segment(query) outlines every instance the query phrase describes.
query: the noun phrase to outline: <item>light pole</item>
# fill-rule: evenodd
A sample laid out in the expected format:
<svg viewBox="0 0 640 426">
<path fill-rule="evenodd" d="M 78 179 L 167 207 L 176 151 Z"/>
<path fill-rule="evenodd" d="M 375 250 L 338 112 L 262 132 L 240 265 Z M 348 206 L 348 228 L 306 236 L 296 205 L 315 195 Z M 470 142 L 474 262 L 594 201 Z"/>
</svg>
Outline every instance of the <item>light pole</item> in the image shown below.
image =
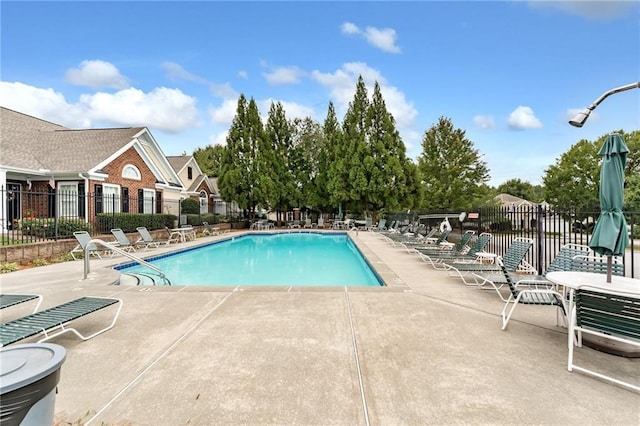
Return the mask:
<svg viewBox="0 0 640 426">
<path fill-rule="evenodd" d="M 603 94 L 595 101 L 591 105 L 580 112 L 572 119 L 569 122 L 570 125 L 577 127 L 582 127 L 588 118 L 591 112 L 605 99 L 609 96 L 613 94 L 629 90 L 635 88 L 640 88 L 640 82 L 636 82 L 627 85 L 612 89 L 608 91 Z"/>
</svg>

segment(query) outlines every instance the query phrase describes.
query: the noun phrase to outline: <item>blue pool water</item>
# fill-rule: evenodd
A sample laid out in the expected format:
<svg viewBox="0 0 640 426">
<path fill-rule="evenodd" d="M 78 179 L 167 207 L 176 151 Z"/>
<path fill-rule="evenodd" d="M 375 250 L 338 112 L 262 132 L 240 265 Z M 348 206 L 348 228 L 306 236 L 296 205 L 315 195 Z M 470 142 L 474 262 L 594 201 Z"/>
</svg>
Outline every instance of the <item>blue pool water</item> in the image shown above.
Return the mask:
<svg viewBox="0 0 640 426">
<path fill-rule="evenodd" d="M 302 233 L 251 234 L 147 260 L 163 270 L 173 285 L 233 286 L 238 285 L 267 286 L 381 286 L 382 282 L 368 264 L 357 248 L 346 234 Z M 147 272 L 150 270 L 137 264 L 128 264 L 117 267 L 123 273 Z"/>
</svg>

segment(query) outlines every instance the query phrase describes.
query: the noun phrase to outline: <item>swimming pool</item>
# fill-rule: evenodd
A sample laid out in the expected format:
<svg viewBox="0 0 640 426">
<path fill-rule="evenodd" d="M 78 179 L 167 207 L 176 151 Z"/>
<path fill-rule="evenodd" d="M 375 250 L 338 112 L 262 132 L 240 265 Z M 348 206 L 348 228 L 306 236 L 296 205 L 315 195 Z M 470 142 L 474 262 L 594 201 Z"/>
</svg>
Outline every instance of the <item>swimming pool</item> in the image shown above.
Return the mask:
<svg viewBox="0 0 640 426">
<path fill-rule="evenodd" d="M 257 286 L 380 286 L 384 284 L 349 237 L 345 234 L 328 234 L 309 232 L 293 233 L 249 234 L 177 252 L 145 259 L 165 272 L 172 285 L 234 286 L 238 285 Z M 134 262 L 115 267 L 123 273 L 144 273 L 150 270 Z"/>
</svg>

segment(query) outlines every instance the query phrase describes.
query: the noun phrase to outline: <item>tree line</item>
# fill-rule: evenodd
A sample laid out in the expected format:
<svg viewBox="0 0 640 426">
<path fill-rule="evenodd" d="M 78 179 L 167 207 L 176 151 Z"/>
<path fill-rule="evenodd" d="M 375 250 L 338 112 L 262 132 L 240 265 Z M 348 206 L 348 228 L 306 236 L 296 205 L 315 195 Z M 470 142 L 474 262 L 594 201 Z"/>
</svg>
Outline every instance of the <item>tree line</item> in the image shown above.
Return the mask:
<svg viewBox="0 0 640 426">
<path fill-rule="evenodd" d="M 405 210 L 431 210 L 435 209 L 468 210 L 474 207 L 490 204 L 497 193 L 507 193 L 536 202 L 546 201 L 553 205 L 589 206 L 598 204 L 599 157 L 597 153 L 606 136 L 594 141 L 581 140 L 544 172 L 542 187 L 514 178 L 496 187 L 488 186 L 489 170 L 463 129 L 455 128 L 450 118 L 443 117 L 423 134 L 422 151 L 415 162 L 408 157 L 393 116 L 387 109 L 378 82 L 369 98 L 362 76 L 357 81 L 354 95 L 341 122 L 337 118 L 333 102 L 329 103 L 324 123 L 319 123 L 310 118 L 288 120 L 281 102 L 272 103 L 263 124 L 255 99 L 239 95 L 235 116 L 229 130 L 225 146 L 217 145 L 197 149 L 193 155 L 205 174 L 218 177 L 218 185 L 223 201 L 234 201 L 252 216 L 260 208 L 282 213 L 298 207 L 318 212 L 345 212 L 377 218 L 381 213 Z M 640 203 L 640 130 L 628 134 L 620 130 L 630 149 L 627 162 L 626 201 Z"/>
</svg>

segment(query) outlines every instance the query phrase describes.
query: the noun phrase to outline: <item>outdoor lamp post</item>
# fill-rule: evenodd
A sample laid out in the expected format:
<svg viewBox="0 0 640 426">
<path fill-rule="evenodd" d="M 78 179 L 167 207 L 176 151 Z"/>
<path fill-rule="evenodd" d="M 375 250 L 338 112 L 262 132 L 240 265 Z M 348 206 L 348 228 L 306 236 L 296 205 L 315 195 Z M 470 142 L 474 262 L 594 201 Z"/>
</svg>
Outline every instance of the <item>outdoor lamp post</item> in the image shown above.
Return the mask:
<svg viewBox="0 0 640 426">
<path fill-rule="evenodd" d="M 582 127 L 588 118 L 591 112 L 603 101 L 610 95 L 629 90 L 635 88 L 640 88 L 640 82 L 636 82 L 627 85 L 612 89 L 608 91 L 603 94 L 595 101 L 591 105 L 580 112 L 572 119 L 569 122 L 570 125 L 577 127 Z"/>
</svg>

